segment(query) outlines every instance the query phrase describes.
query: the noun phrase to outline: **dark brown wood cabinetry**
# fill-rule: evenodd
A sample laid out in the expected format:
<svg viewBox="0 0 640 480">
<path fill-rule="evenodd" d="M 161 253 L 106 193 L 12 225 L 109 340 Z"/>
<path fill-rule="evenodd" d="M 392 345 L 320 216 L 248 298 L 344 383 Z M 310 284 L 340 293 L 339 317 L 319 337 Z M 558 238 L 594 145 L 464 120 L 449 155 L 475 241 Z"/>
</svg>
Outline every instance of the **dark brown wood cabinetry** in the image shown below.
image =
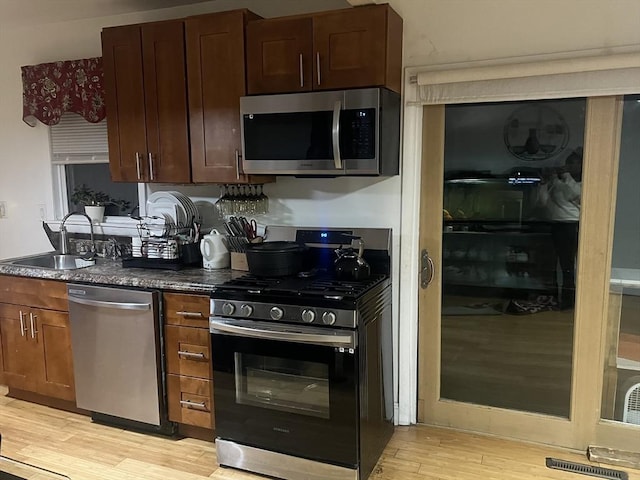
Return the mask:
<svg viewBox="0 0 640 480">
<path fill-rule="evenodd" d="M 171 21 L 109 28 L 103 30 L 102 37 L 111 175 L 114 181 L 144 182 L 165 182 L 188 183 L 190 179 L 190 165 L 186 81 L 185 77 L 184 20 Z"/>
<path fill-rule="evenodd" d="M 192 178 L 195 183 L 263 183 L 274 178 L 244 175 L 241 168 L 241 144 L 239 102 L 240 97 L 246 94 L 245 79 L 245 26 L 248 20 L 260 18 L 246 10 L 233 11 L 186 18 L 187 68 L 192 159 Z"/>
<path fill-rule="evenodd" d="M 102 31 L 103 62 L 104 66 L 111 176 L 114 181 L 180 183 L 262 183 L 274 181 L 273 177 L 243 175 L 241 170 L 240 157 L 241 148 L 239 106 L 239 97 L 246 94 L 245 65 L 245 26 L 248 20 L 260 18 L 245 9 L 191 17 L 184 19 L 107 28 Z"/>
<path fill-rule="evenodd" d="M 72 355 L 66 294 L 66 286 L 63 282 L 0 276 L 0 382 L 6 385 L 10 388 L 68 401 L 75 402 L 75 392 Z"/>
<path fill-rule="evenodd" d="M 386 4 L 360 7 L 301 16 L 259 20 L 250 23 L 247 27 L 247 73 L 249 94 L 263 94 L 383 86 L 398 92 L 401 88 L 402 42 L 402 19 Z"/>
<path fill-rule="evenodd" d="M 165 331 L 165 353 L 167 361 L 167 390 L 169 419 L 184 426 L 198 427 L 207 431 L 214 429 L 213 402 L 213 384 L 210 336 L 208 326 L 209 296 L 164 293 Z M 213 439 L 212 435 L 200 432 L 200 437 Z"/>
</svg>

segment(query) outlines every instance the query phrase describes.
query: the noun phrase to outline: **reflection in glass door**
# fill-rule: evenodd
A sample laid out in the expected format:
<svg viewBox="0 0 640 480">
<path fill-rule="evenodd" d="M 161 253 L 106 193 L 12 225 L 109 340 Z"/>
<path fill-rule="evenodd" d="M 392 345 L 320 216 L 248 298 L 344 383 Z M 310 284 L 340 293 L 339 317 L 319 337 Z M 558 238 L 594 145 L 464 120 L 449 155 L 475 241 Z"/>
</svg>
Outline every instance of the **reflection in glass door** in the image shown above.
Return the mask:
<svg viewBox="0 0 640 480">
<path fill-rule="evenodd" d="M 603 392 L 601 414 L 604 419 L 640 426 L 640 212 L 637 208 L 640 204 L 640 141 L 640 95 L 626 96 L 624 101 L 617 188 L 616 210 L 613 243 L 611 276 L 609 298 L 609 310 L 607 344 L 605 359 Z M 640 450 L 639 444 L 635 450 Z"/>
<path fill-rule="evenodd" d="M 441 356 L 440 397 L 449 400 L 564 417 L 570 414 L 574 320 L 576 259 L 580 210 L 582 163 L 586 101 L 582 99 L 450 105 L 445 107 L 442 260 Z"/>
</svg>

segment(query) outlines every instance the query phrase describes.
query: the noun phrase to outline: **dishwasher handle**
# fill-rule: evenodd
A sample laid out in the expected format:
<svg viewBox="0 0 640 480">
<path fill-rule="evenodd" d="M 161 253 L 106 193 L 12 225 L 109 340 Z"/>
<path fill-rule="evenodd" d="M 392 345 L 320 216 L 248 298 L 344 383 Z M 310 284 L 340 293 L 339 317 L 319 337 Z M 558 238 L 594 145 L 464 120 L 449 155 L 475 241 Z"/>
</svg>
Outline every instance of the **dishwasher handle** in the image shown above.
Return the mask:
<svg viewBox="0 0 640 480">
<path fill-rule="evenodd" d="M 117 302 L 98 300 L 77 297 L 70 295 L 68 297 L 68 301 L 74 303 L 101 308 L 107 308 L 125 310 L 151 310 L 151 303 L 139 303 Z"/>
</svg>

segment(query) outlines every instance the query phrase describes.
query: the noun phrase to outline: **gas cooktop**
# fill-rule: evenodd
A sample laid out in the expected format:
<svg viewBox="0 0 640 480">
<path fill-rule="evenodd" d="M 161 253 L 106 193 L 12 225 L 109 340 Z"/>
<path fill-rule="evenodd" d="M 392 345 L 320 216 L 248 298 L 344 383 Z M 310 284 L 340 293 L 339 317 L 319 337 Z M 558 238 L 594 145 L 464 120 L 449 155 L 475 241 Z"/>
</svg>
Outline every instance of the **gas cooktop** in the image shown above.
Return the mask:
<svg viewBox="0 0 640 480">
<path fill-rule="evenodd" d="M 317 297 L 335 300 L 348 299 L 357 299 L 367 291 L 385 279 L 386 275 L 373 275 L 366 280 L 358 281 L 339 280 L 329 274 L 321 273 L 309 277 L 304 274 L 287 277 L 274 277 L 270 278 L 260 277 L 249 274 L 236 278 L 216 287 L 212 293 L 212 298 L 224 298 L 229 294 L 267 295 L 268 296 L 313 298 Z"/>
</svg>

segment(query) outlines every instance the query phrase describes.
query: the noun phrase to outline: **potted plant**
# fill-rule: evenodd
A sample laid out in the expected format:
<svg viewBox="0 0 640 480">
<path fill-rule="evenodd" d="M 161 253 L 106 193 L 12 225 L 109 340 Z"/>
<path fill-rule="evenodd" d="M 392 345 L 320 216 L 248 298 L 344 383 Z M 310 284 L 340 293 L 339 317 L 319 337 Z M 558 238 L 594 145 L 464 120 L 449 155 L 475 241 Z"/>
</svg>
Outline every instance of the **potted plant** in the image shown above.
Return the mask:
<svg viewBox="0 0 640 480">
<path fill-rule="evenodd" d="M 76 205 L 83 206 L 86 214 L 95 222 L 101 222 L 104 216 L 105 205 L 113 205 L 119 208 L 119 210 L 123 211 L 129 208 L 129 201 L 114 199 L 104 192 L 94 190 L 85 184 L 82 184 L 75 188 L 70 198 L 71 202 Z"/>
</svg>

